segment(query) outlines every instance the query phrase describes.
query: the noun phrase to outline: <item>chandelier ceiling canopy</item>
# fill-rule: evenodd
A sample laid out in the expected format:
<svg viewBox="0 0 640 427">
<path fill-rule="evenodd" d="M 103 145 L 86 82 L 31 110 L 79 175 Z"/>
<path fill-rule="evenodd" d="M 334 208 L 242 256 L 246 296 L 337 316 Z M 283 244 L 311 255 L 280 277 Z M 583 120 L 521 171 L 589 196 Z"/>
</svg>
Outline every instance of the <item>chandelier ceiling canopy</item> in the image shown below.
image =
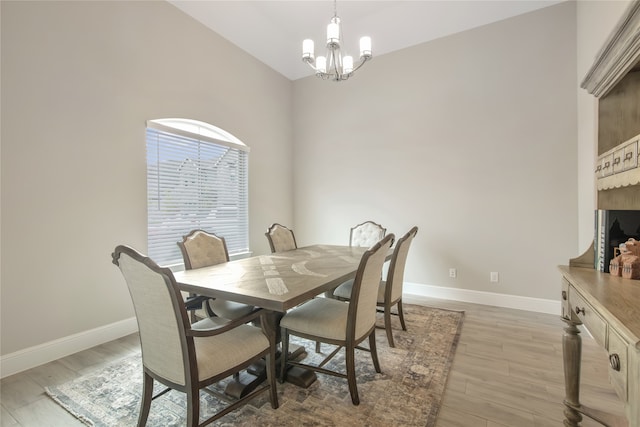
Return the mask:
<svg viewBox="0 0 640 427">
<path fill-rule="evenodd" d="M 360 38 L 360 52 L 359 61 L 354 64 L 353 56 L 342 53 L 341 49 L 343 45 L 342 38 L 342 34 L 341 21 L 337 14 L 337 7 L 336 0 L 334 0 L 334 14 L 327 27 L 326 50 L 325 56 L 321 56 L 315 57 L 314 46 L 314 41 L 306 38 L 303 42 L 303 49 L 302 60 L 315 70 L 316 76 L 324 79 L 338 81 L 346 80 L 352 76 L 364 63 L 372 58 L 372 48 L 371 37 L 365 36 Z"/>
</svg>

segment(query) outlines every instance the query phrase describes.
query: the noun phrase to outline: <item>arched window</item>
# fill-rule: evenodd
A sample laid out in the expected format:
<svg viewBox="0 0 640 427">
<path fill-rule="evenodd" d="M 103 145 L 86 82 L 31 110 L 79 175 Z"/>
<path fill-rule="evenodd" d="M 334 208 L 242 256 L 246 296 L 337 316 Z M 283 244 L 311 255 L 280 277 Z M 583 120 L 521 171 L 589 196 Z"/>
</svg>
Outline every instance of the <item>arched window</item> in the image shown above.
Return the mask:
<svg viewBox="0 0 640 427">
<path fill-rule="evenodd" d="M 147 155 L 148 248 L 148 256 L 161 265 L 182 264 L 182 255 L 176 243 L 185 235 L 196 228 L 207 230 L 225 238 L 230 256 L 248 251 L 248 147 L 230 133 L 209 124 L 189 119 L 158 119 L 148 121 L 146 137 Z"/>
</svg>

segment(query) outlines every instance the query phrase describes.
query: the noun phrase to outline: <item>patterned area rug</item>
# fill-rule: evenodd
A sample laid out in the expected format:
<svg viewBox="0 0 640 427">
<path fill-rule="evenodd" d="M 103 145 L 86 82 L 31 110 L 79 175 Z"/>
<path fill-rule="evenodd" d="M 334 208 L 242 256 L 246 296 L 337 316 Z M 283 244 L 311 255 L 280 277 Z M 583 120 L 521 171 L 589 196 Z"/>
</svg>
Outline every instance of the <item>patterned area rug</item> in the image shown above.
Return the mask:
<svg viewBox="0 0 640 427">
<path fill-rule="evenodd" d="M 405 304 L 404 309 L 408 332 L 401 331 L 397 317 L 392 318 L 396 348 L 389 348 L 384 330 L 377 330 L 377 345 L 382 374 L 375 373 L 369 352 L 356 351 L 357 376 L 360 406 L 352 406 L 346 379 L 319 374 L 317 380 L 307 390 L 287 383 L 278 385 L 279 409 L 273 410 L 268 403 L 268 391 L 253 399 L 250 403 L 218 420 L 212 426 L 419 426 L 435 426 L 448 375 L 456 349 L 465 313 Z M 76 417 L 88 425 L 102 427 L 136 426 L 142 387 L 141 357 L 137 355 L 121 360 L 108 367 L 59 386 L 46 388 L 47 394 Z M 147 426 L 154 427 L 181 426 L 185 424 L 186 402 L 184 393 L 172 391 L 153 401 Z M 201 393 L 201 419 L 217 411 L 220 403 L 207 393 Z M 322 344 L 322 354 L 315 354 L 315 343 L 299 340 L 308 350 L 307 360 L 319 361 L 334 348 L 330 345 Z M 344 371 L 344 351 L 341 351 L 327 367 Z"/>
</svg>

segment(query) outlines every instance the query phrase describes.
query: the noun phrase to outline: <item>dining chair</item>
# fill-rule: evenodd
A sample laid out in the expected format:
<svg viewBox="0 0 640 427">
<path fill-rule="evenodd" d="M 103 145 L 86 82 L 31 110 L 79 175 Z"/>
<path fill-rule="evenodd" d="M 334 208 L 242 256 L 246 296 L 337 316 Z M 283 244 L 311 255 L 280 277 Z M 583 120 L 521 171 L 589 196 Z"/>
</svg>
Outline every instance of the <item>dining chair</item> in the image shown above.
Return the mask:
<svg viewBox="0 0 640 427">
<path fill-rule="evenodd" d="M 386 229 L 379 224 L 369 220 L 355 226 L 350 229 L 350 234 L 349 245 L 355 247 L 370 247 L 382 239 L 386 233 Z M 334 298 L 334 290 L 325 291 L 325 297 L 330 298 Z M 341 284 L 349 286 L 353 285 L 353 279 L 350 279 Z M 316 351 L 318 352 L 321 350 L 317 346 Z"/>
<path fill-rule="evenodd" d="M 369 248 L 382 239 L 386 233 L 386 229 L 379 224 L 369 220 L 350 228 L 349 246 L 358 247 L 365 247 Z M 334 295 L 334 288 L 325 292 L 324 295 L 327 298 L 336 298 Z M 340 284 L 352 287 L 354 279 L 350 279 Z M 315 350 L 317 354 L 321 351 L 321 342 L 316 342 Z"/>
<path fill-rule="evenodd" d="M 369 247 L 381 240 L 386 235 L 386 228 L 372 221 L 366 221 L 355 226 L 350 229 L 350 246 L 365 247 Z"/>
<path fill-rule="evenodd" d="M 396 313 L 391 312 L 392 307 L 397 306 L 397 314 L 403 331 L 407 330 L 404 319 L 402 307 L 402 296 L 405 266 L 410 246 L 418 231 L 418 227 L 415 226 L 404 235 L 398 239 L 392 256 L 387 274 L 387 280 L 381 280 L 378 287 L 377 306 L 381 308 L 384 314 L 384 326 L 390 347 L 395 347 L 393 337 L 391 326 L 391 315 Z M 353 282 L 346 282 L 335 289 L 333 294 L 335 298 L 343 300 L 350 300 L 352 293 Z"/>
<path fill-rule="evenodd" d="M 230 261 L 225 239 L 213 233 L 209 233 L 203 230 L 195 229 L 183 237 L 181 241 L 177 242 L 183 256 L 184 264 L 186 270 L 205 267 L 224 263 Z M 208 316 L 217 316 L 228 319 L 235 319 L 243 316 L 251 312 L 254 308 L 253 306 L 217 298 L 208 298 L 204 305 Z"/>
<path fill-rule="evenodd" d="M 297 245 L 294 234 L 292 230 L 278 223 L 275 223 L 270 226 L 265 234 L 269 242 L 270 248 L 272 253 L 281 252 L 292 250 L 297 248 Z"/>
<path fill-rule="evenodd" d="M 260 393 L 269 390 L 272 409 L 278 408 L 275 369 L 275 333 L 246 323 L 260 317 L 266 325 L 269 312 L 262 309 L 255 309 L 248 315 L 232 321 L 219 318 L 206 318 L 194 324 L 190 324 L 179 288 L 170 269 L 158 266 L 155 262 L 128 246 L 119 245 L 112 254 L 113 262 L 121 270 L 129 289 L 136 315 L 142 352 L 143 382 L 142 398 L 138 422 L 139 427 L 145 427 L 149 414 L 152 400 L 172 389 L 185 393 L 187 398 L 187 427 L 201 427 L 238 408 Z M 266 357 L 267 373 L 267 383 L 241 398 L 229 403 L 229 398 L 208 387 L 259 361 Z M 200 390 L 218 397 L 227 406 L 200 423 Z M 164 385 L 165 389 L 153 396 L 154 380 Z"/>
<path fill-rule="evenodd" d="M 346 302 L 325 298 L 316 298 L 308 301 L 287 312 L 280 322 L 282 342 L 280 373 L 280 382 L 285 380 L 288 365 L 301 367 L 314 371 L 347 379 L 352 403 L 357 406 L 360 402 L 357 388 L 355 366 L 355 349 L 369 351 L 376 372 L 381 373 L 376 347 L 375 332 L 377 290 L 381 272 L 387 254 L 395 235 L 389 234 L 366 251 L 361 258 L 356 274 L 350 301 Z M 288 359 L 289 337 L 291 335 L 338 346 L 319 365 L 312 365 Z M 324 365 L 343 348 L 345 348 L 346 373 L 325 369 Z M 368 338 L 369 348 L 360 347 L 359 344 Z"/>
</svg>

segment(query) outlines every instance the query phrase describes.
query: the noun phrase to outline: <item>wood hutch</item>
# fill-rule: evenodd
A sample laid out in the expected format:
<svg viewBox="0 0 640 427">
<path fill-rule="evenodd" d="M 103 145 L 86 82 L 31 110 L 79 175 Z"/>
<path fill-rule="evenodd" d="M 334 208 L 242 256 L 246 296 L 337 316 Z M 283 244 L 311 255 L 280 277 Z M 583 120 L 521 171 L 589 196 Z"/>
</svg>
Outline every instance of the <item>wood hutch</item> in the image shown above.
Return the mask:
<svg viewBox="0 0 640 427">
<path fill-rule="evenodd" d="M 566 324 L 563 340 L 563 352 L 565 379 L 565 427 L 577 427 L 585 415 L 607 426 L 640 427 L 640 280 L 625 279 L 594 270 L 594 246 L 559 270 L 562 275 L 562 318 Z M 598 209 L 617 210 L 640 210 L 640 163 L 638 158 L 640 142 L 640 0 L 635 0 L 630 5 L 602 49 L 581 85 L 586 90 L 598 98 L 598 157 L 595 167 Z M 609 376 L 614 389 L 625 405 L 625 418 L 615 417 L 584 406 L 579 402 L 581 353 L 581 339 L 578 325 L 584 325 L 598 344 L 609 353 Z"/>
</svg>

